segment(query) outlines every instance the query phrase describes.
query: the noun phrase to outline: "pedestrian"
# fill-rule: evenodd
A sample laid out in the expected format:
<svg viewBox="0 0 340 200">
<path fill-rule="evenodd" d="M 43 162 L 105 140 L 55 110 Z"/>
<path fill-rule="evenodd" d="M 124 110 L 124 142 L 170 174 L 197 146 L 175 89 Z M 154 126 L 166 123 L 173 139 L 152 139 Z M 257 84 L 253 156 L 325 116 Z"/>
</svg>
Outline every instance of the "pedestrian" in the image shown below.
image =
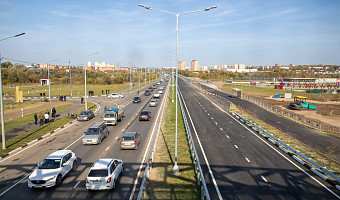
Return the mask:
<svg viewBox="0 0 340 200">
<path fill-rule="evenodd" d="M 39 116 L 40 122 L 40 126 L 44 124 L 44 116 L 41 111 Z"/>
<path fill-rule="evenodd" d="M 35 125 L 37 125 L 37 119 L 38 121 L 37 113 L 34 114 Z"/>
<path fill-rule="evenodd" d="M 55 118 L 56 116 L 56 110 L 54 106 L 52 109 L 52 117 Z"/>
<path fill-rule="evenodd" d="M 45 123 L 48 123 L 49 121 L 49 114 L 50 113 L 46 112 L 44 118 L 45 116 Z"/>
</svg>

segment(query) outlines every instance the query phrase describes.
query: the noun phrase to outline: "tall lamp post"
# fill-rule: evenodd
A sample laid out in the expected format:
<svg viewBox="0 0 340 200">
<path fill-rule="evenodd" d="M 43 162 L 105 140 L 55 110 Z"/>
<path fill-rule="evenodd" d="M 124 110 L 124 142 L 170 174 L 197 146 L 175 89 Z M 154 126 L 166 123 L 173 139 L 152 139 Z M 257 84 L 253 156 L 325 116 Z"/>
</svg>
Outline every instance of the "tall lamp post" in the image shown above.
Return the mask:
<svg viewBox="0 0 340 200">
<path fill-rule="evenodd" d="M 72 98 L 72 75 L 71 77 L 72 67 L 70 66 L 70 62 L 69 60 L 69 64 L 70 76 L 70 86 L 71 94 L 70 94 Z"/>
<path fill-rule="evenodd" d="M 142 4 L 138 4 L 138 6 L 142 7 L 148 10 L 152 10 L 166 13 L 175 15 L 176 17 L 176 64 L 177 62 L 176 69 L 176 126 L 175 131 L 176 129 L 175 148 L 175 163 L 173 168 L 172 171 L 174 174 L 178 174 L 179 173 L 179 169 L 177 163 L 177 136 L 178 118 L 178 95 L 178 21 L 179 15 L 193 13 L 197 12 L 208 11 L 212 9 L 217 8 L 216 6 L 212 6 L 204 9 L 202 10 L 192 11 L 180 13 L 176 13 L 162 10 L 150 8 L 151 7 Z"/>
<path fill-rule="evenodd" d="M 93 53 L 85 56 L 84 60 L 84 64 L 85 72 L 84 71 L 85 75 L 85 110 L 87 110 L 87 92 L 86 77 L 86 70 L 87 72 L 86 67 L 86 58 L 93 55 L 99 54 L 99 52 L 95 52 L 97 53 Z"/>
<path fill-rule="evenodd" d="M 3 97 L 3 95 L 2 80 L 1 67 L 1 63 L 2 59 L 1 54 L 0 52 L 0 89 L 1 111 L 1 121 L 2 137 L 2 149 L 6 149 L 5 140 L 5 131 L 4 114 Z M 12 36 L 6 38 L 0 39 L 0 41 L 6 40 L 12 38 L 21 36 L 25 34 L 26 33 L 22 33 Z"/>
<path fill-rule="evenodd" d="M 48 69 L 48 77 L 49 85 L 48 83 L 49 87 L 49 102 L 51 102 L 51 95 L 50 90 L 51 82 L 50 77 L 49 64 L 50 62 L 54 62 L 58 60 L 55 60 L 57 59 L 50 61 L 47 63 Z"/>
</svg>

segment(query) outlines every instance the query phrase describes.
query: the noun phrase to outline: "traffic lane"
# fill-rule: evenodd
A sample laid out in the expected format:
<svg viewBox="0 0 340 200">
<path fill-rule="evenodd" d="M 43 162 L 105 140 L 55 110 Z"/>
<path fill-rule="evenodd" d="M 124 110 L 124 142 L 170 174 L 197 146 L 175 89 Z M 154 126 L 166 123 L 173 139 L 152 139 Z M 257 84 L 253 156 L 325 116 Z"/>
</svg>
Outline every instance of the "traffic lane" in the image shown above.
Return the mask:
<svg viewBox="0 0 340 200">
<path fill-rule="evenodd" d="M 211 92 L 217 94 L 229 100 L 236 105 L 242 107 L 247 110 L 251 113 L 256 115 L 259 118 L 270 125 L 275 127 L 280 130 L 293 137 L 307 145 L 329 156 L 338 161 L 340 161 L 340 141 L 338 137 L 334 135 L 326 134 L 315 130 L 304 125 L 298 123 L 292 120 L 282 117 L 271 112 L 255 104 L 245 100 L 236 98 L 229 98 L 230 95 L 208 87 L 206 85 L 201 87 Z M 331 149 L 331 154 L 330 151 L 330 146 L 334 146 Z"/>
<path fill-rule="evenodd" d="M 295 176 L 299 177 L 305 174 L 285 162 L 282 158 L 277 161 L 274 165 L 274 161 L 270 159 L 266 159 L 272 157 L 271 152 L 270 154 L 271 149 L 267 150 L 257 147 L 263 145 L 258 139 L 252 138 L 247 141 L 243 141 L 248 135 L 248 133 L 243 134 L 239 134 L 245 131 L 243 130 L 236 130 L 241 128 L 238 124 L 236 127 L 229 123 L 225 120 L 220 121 L 217 119 L 223 119 L 223 114 L 220 116 L 213 115 L 215 111 L 212 111 L 211 117 L 215 118 L 215 122 L 221 126 L 216 130 L 212 129 L 209 133 L 215 133 L 218 131 L 223 132 L 227 132 L 228 137 L 224 137 L 230 139 L 233 143 L 234 149 L 236 149 L 243 154 L 242 159 L 244 163 L 248 163 L 252 167 L 254 167 L 256 174 L 248 172 L 248 174 L 252 174 L 253 178 L 256 182 L 263 183 L 267 181 L 261 180 L 265 173 L 266 175 L 270 175 L 270 179 L 275 180 L 270 183 L 278 186 L 275 191 L 280 191 L 270 195 L 281 196 L 280 187 L 282 187 L 286 190 L 291 191 L 296 191 L 292 194 L 296 197 L 300 195 L 299 192 L 300 188 L 306 188 L 310 189 L 303 193 L 303 195 L 309 197 L 307 198 L 313 197 L 314 194 L 321 196 L 330 198 L 331 197 L 327 194 L 320 192 L 320 187 L 317 185 L 301 184 L 300 181 L 304 182 L 306 181 L 314 183 L 314 181 L 310 180 L 305 180 L 306 176 L 301 180 L 300 178 L 296 181 L 294 176 L 293 180 L 286 179 L 288 177 L 292 177 L 291 173 L 296 174 Z M 234 187 L 241 184 L 249 185 L 249 181 L 242 183 L 237 184 L 239 181 L 238 170 L 234 179 L 230 180 L 233 175 L 233 173 L 230 174 L 226 180 L 228 183 L 232 181 Z M 234 164 L 235 158 L 228 158 L 231 162 L 219 166 L 233 166 Z M 286 180 L 297 182 L 292 186 L 283 184 Z M 257 191 L 261 196 L 261 193 L 265 194 L 266 190 L 258 190 L 255 186 L 255 190 L 254 195 Z M 201 126 L 202 124 L 202 116 L 201 118 L 197 130 L 201 130 L 205 128 Z M 200 116 L 197 113 L 198 107 L 191 109 L 197 111 L 192 116 L 194 119 L 194 116 Z M 237 164 L 233 167 L 242 168 L 248 168 L 248 166 L 241 165 L 241 167 Z M 275 170 L 275 173 L 270 173 L 266 172 L 267 169 Z M 281 198 L 290 198 L 294 196 L 289 196 L 286 195 Z M 236 193 L 243 194 L 247 191 L 240 191 Z M 314 190 L 311 197 L 309 194 L 310 190 Z M 221 192 L 224 193 L 224 188 L 222 183 Z M 205 106 L 207 107 L 212 104 L 207 102 Z M 200 104 L 204 107 L 203 103 L 197 103 L 195 104 L 200 106 Z M 226 189 L 232 187 L 231 185 L 226 185 Z M 206 142 L 200 137 L 202 144 Z M 214 152 L 224 152 L 218 149 Z M 207 147 L 211 146 L 211 143 L 207 143 Z M 234 195 L 233 193 L 229 194 L 227 193 L 230 197 Z M 231 169 L 227 169 L 227 171 L 236 171 Z M 196 103 L 188 103 L 189 105 L 193 105 Z M 214 147 L 218 146 L 215 141 Z M 210 151 L 204 148 L 206 152 Z M 234 188 L 233 192 L 238 190 Z M 221 127 L 224 131 L 219 130 Z M 253 162 L 252 158 L 256 158 Z M 280 166 L 284 166 L 283 170 Z M 218 173 L 215 177 L 219 177 Z M 209 158 L 214 157 L 212 156 L 208 156 Z M 232 119 L 230 119 L 230 121 L 235 121 Z M 227 130 L 234 130 L 231 132 Z M 254 143 L 249 141 L 256 141 Z M 222 139 L 218 139 L 219 142 Z M 248 149 L 252 149 L 249 152 Z M 277 173 L 278 170 L 281 173 Z M 226 152 L 231 152 L 229 151 L 223 151 Z M 266 170 L 261 170 L 262 168 Z M 274 182 L 278 180 L 278 182 Z M 260 167 L 265 166 L 267 167 Z"/>
<path fill-rule="evenodd" d="M 141 142 L 137 150 L 120 150 L 120 146 L 119 142 L 110 149 L 108 153 L 107 157 L 114 158 L 122 159 L 124 163 L 124 174 L 120 178 L 113 193 L 106 191 L 93 191 L 89 193 L 86 190 L 84 186 L 86 184 L 82 181 L 79 185 L 78 188 L 69 195 L 70 197 L 78 199 L 98 199 L 102 198 L 109 199 L 127 199 L 130 197 L 133 184 L 137 175 L 137 172 L 141 164 L 140 163 L 145 154 L 146 149 L 151 136 L 152 131 L 156 121 L 156 116 L 149 121 L 141 121 L 135 120 L 128 128 L 125 132 L 132 132 L 136 131 L 141 134 Z M 149 109 L 154 113 L 159 113 L 159 106 Z M 84 170 L 88 172 L 89 169 Z M 143 163 L 143 168 L 145 167 Z"/>
<path fill-rule="evenodd" d="M 98 117 L 103 115 L 103 111 L 99 110 L 96 114 L 96 117 L 90 121 L 80 122 L 73 124 L 74 127 L 70 127 L 64 131 L 64 130 L 54 136 L 50 138 L 45 142 L 42 142 L 35 146 L 30 149 L 26 150 L 17 156 L 12 160 L 8 159 L 7 161 L 12 164 L 2 163 L 3 167 L 6 167 L 6 170 L 2 171 L 1 175 L 10 175 L 10 178 L 1 181 L 2 184 L 6 184 L 6 186 L 12 185 L 13 183 L 30 173 L 36 168 L 36 163 L 40 163 L 46 156 L 59 149 L 62 149 L 66 147 L 74 141 L 78 140 L 78 147 L 73 148 L 81 151 L 74 150 L 77 156 L 81 159 L 86 153 L 90 158 L 89 151 L 83 148 L 82 141 L 77 139 L 82 137 L 84 132 L 86 131 L 89 126 L 95 122 L 102 121 L 102 119 Z M 135 104 L 131 112 L 136 112 L 136 107 L 141 110 L 142 105 L 137 106 Z M 4 190 L 8 188 L 3 187 Z M 129 112 L 125 113 L 129 114 Z"/>
</svg>

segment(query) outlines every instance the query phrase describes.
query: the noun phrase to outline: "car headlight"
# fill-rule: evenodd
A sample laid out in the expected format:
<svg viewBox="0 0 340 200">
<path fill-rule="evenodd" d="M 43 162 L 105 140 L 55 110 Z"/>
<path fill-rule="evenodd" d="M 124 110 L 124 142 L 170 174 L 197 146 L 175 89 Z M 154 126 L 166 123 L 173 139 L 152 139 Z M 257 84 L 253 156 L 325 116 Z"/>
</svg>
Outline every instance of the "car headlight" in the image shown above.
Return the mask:
<svg viewBox="0 0 340 200">
<path fill-rule="evenodd" d="M 49 178 L 45 181 L 49 181 L 52 180 L 56 178 L 56 176 L 53 176 Z"/>
</svg>

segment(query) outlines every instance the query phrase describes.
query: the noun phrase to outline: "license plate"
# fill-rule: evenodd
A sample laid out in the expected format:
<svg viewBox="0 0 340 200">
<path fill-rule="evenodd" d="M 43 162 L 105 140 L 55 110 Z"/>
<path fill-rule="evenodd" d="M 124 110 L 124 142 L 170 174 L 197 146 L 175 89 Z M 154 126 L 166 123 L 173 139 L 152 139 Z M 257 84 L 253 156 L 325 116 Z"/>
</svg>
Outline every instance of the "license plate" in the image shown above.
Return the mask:
<svg viewBox="0 0 340 200">
<path fill-rule="evenodd" d="M 87 142 L 92 142 L 92 140 L 87 140 Z"/>
</svg>

